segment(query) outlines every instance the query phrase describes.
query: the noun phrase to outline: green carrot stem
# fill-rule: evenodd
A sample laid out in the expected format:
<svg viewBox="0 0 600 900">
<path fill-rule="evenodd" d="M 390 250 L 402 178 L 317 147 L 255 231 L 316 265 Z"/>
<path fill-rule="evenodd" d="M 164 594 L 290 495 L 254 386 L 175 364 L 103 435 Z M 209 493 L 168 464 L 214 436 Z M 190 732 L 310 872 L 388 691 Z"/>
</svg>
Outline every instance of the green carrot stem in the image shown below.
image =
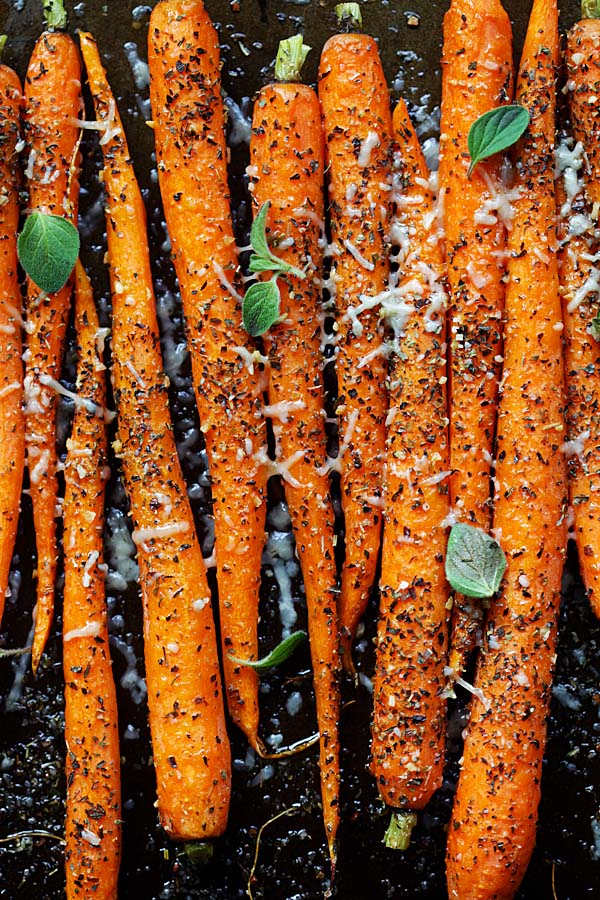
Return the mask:
<svg viewBox="0 0 600 900">
<path fill-rule="evenodd" d="M 391 816 L 390 823 L 384 836 L 383 843 L 388 849 L 399 850 L 407 850 L 410 844 L 412 830 L 417 821 L 417 816 L 415 812 L 399 811 L 394 811 Z"/>
<path fill-rule="evenodd" d="M 581 11 L 583 19 L 591 19 L 600 18 L 600 0 L 582 0 Z"/>
<path fill-rule="evenodd" d="M 67 16 L 63 0 L 43 0 L 44 14 L 47 30 L 65 30 L 67 25 Z"/>
<path fill-rule="evenodd" d="M 0 35 L 0 62 L 1 62 L 4 49 L 5 45 L 7 41 L 7 35 Z"/>
<path fill-rule="evenodd" d="M 305 60 L 311 48 L 304 44 L 302 35 L 296 35 L 280 42 L 275 63 L 275 77 L 277 81 L 283 83 L 300 81 L 300 73 Z"/>
<path fill-rule="evenodd" d="M 362 15 L 359 4 L 355 2 L 346 2 L 335 5 L 335 11 L 339 24 L 346 23 L 353 28 L 358 28 L 362 27 Z"/>
</svg>

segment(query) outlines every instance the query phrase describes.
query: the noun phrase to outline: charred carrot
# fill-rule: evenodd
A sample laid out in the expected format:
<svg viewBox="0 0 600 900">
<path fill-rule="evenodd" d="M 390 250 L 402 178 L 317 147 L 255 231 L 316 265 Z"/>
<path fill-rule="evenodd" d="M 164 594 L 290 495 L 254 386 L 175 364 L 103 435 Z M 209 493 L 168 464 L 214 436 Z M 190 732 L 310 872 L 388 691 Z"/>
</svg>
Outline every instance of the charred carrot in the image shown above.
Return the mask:
<svg viewBox="0 0 600 900">
<path fill-rule="evenodd" d="M 107 228 L 112 296 L 112 374 L 118 414 L 118 438 L 115 449 L 120 457 L 134 525 L 133 537 L 137 546 L 144 618 L 144 644 L 150 722 L 161 824 L 172 837 L 182 839 L 210 838 L 222 833 L 226 825 L 230 791 L 230 751 L 225 722 L 215 631 L 205 567 L 177 454 L 168 404 L 167 385 L 162 363 L 147 240 L 145 210 L 132 165 L 122 124 L 92 35 L 80 33 L 80 41 L 97 116 L 109 139 L 103 140 L 104 180 L 107 196 Z"/>
<path fill-rule="evenodd" d="M 388 418 L 386 477 L 384 483 L 385 512 L 380 587 L 380 606 L 377 640 L 371 754 L 371 769 L 383 800 L 406 813 L 423 808 L 441 784 L 444 756 L 445 728 L 444 669 L 447 663 L 448 587 L 444 573 L 445 525 L 450 510 L 448 486 L 449 470 L 448 424 L 446 395 L 445 314 L 447 298 L 442 248 L 436 238 L 435 200 L 428 185 L 429 172 L 403 100 L 394 109 L 393 122 L 395 198 L 398 204 L 391 231 L 406 237 L 400 244 L 400 277 L 389 293 L 387 319 L 393 330 L 392 353 L 390 360 L 390 410 Z"/>
<path fill-rule="evenodd" d="M 508 240 L 509 255 L 503 380 L 499 408 L 494 526 L 508 561 L 503 589 L 491 603 L 483 650 L 476 675 L 476 686 L 484 700 L 473 703 L 448 839 L 447 869 L 449 897 L 505 900 L 514 897 L 533 851 L 557 628 L 561 579 L 565 552 L 567 488 L 564 453 L 564 395 L 557 268 L 554 181 L 555 78 L 559 58 L 557 0 L 534 0 L 518 77 L 516 100 L 530 110 L 531 123 L 516 153 L 518 197 L 514 202 L 514 224 Z"/>
<path fill-rule="evenodd" d="M 502 347 L 502 317 L 504 290 L 506 231 L 499 209 L 505 189 L 501 184 L 499 156 L 481 162 L 469 176 L 468 132 L 473 122 L 488 111 L 511 101 L 513 90 L 512 34 L 510 21 L 499 0 L 483 3 L 474 0 L 453 0 L 444 19 L 444 38 L 442 62 L 442 102 L 439 189 L 443 214 L 450 295 L 450 389 L 451 503 L 457 518 L 489 532 L 492 516 L 490 473 L 495 432 L 496 402 Z M 460 677 L 484 624 L 481 602 L 455 594 L 449 667 Z"/>
<path fill-rule="evenodd" d="M 72 290 L 70 280 L 57 294 L 46 295 L 29 279 L 27 293 L 27 347 L 25 357 L 25 408 L 27 457 L 37 550 L 37 599 L 31 667 L 36 671 L 48 637 L 53 617 L 57 553 L 55 516 L 58 497 L 56 435 L 57 396 L 52 386 L 60 376 Z M 76 225 L 78 200 L 77 150 L 79 130 L 77 122 L 82 107 L 80 58 L 77 47 L 66 33 L 45 31 L 36 43 L 28 67 L 25 83 L 25 138 L 29 155 L 25 172 L 29 197 L 29 211 L 54 214 L 69 219 Z M 62 3 L 50 3 L 50 7 L 62 7 Z"/>
<path fill-rule="evenodd" d="M 562 176 L 557 182 L 557 197 L 561 228 L 560 276 L 565 332 L 565 365 L 567 400 L 567 440 L 565 447 L 569 454 L 569 490 L 582 577 L 594 611 L 600 618 L 600 559 L 598 551 L 600 536 L 600 507 L 597 494 L 597 479 L 600 468 L 600 434 L 597 426 L 599 401 L 596 383 L 600 365 L 600 323 L 598 302 L 600 298 L 600 273 L 598 269 L 598 243 L 595 230 L 600 212 L 600 155 L 597 147 L 600 136 L 600 111 L 597 100 L 600 87 L 600 8 L 596 7 L 597 18 L 582 19 L 569 32 L 566 56 L 572 127 L 577 143 L 571 152 L 562 144 L 558 158 Z"/>
<path fill-rule="evenodd" d="M 597 0 L 582 0 L 582 18 L 569 32 L 567 44 L 566 56 L 569 96 L 573 132 L 577 141 L 581 141 L 586 150 L 591 177 L 587 179 L 585 190 L 592 209 L 592 217 L 597 222 L 600 217 L 600 117 L 598 110 L 598 99 L 600 88 L 600 7 Z"/>
<path fill-rule="evenodd" d="M 20 140 L 20 118 L 23 100 L 20 82 L 15 72 L 7 66 L 0 64 L 0 373 L 0 597 L 0 623 L 8 590 L 8 579 L 18 524 L 25 455 L 25 427 L 22 409 L 23 391 L 23 372 L 21 356 L 21 294 L 18 281 L 16 236 L 19 217 L 19 191 L 21 179 L 18 157 L 18 144 Z"/>
<path fill-rule="evenodd" d="M 215 519 L 215 545 L 225 688 L 231 717 L 246 734 L 252 746 L 258 749 L 258 676 L 252 668 L 234 663 L 231 658 L 254 660 L 258 658 L 257 626 L 261 560 L 264 541 L 266 507 L 265 496 L 267 473 L 262 461 L 265 430 L 257 388 L 260 382 L 253 370 L 247 332 L 242 327 L 241 297 L 232 284 L 239 281 L 237 254 L 230 213 L 218 37 L 201 0 L 165 0 L 153 9 L 149 30 L 150 91 L 161 192 L 186 319 L 196 399 L 208 454 Z"/>
<path fill-rule="evenodd" d="M 318 86 L 325 134 L 332 244 L 331 251 L 332 266 L 330 283 L 335 285 L 339 353 L 337 359 L 341 489 L 345 528 L 346 557 L 343 565 L 339 610 L 344 666 L 352 671 L 351 644 L 373 586 L 381 536 L 382 467 L 385 450 L 385 420 L 387 408 L 385 345 L 376 300 L 386 287 L 389 271 L 386 238 L 390 200 L 390 162 L 391 114 L 389 95 L 375 39 L 363 34 L 338 34 L 327 40 L 321 55 Z"/>
<path fill-rule="evenodd" d="M 108 449 L 104 416 L 105 398 L 104 367 L 97 351 L 99 325 L 89 279 L 78 262 L 75 275 L 76 310 L 75 315 L 79 358 L 77 382 L 78 401 L 66 458 L 64 516 L 65 577 L 63 622 L 63 665 L 65 681 L 65 719 L 67 800 L 66 831 L 66 893 L 68 898 L 116 898 L 121 845 L 120 762 L 117 703 L 108 642 L 107 610 L 104 587 L 103 546 L 104 504 Z"/>
<path fill-rule="evenodd" d="M 324 213 L 323 185 L 324 153 L 319 104 L 315 91 L 303 84 L 295 82 L 303 59 L 301 38 L 281 43 L 275 77 L 281 77 L 280 64 L 289 46 L 300 54 L 284 82 L 279 81 L 262 89 L 255 104 L 250 147 L 254 207 L 269 203 L 267 227 L 276 255 L 296 270 L 305 270 L 305 275 L 289 273 L 280 279 L 280 324 L 273 325 L 266 340 L 270 360 L 268 398 L 276 441 L 276 460 L 282 473 L 305 586 L 318 725 L 320 733 L 320 762 L 323 811 L 330 857 L 335 862 L 335 841 L 339 820 L 339 665 L 334 546 L 334 516 L 329 496 L 329 481 L 326 469 L 326 444 L 321 349 L 321 291 L 323 251 L 321 232 Z"/>
</svg>

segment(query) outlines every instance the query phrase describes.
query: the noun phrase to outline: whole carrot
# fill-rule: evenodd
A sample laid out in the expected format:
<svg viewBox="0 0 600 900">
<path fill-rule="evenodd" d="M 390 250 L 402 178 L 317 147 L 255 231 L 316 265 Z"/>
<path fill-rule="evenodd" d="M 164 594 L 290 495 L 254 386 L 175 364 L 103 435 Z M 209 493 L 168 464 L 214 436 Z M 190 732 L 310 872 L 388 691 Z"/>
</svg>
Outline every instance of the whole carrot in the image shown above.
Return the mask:
<svg viewBox="0 0 600 900">
<path fill-rule="evenodd" d="M 388 419 L 386 474 L 384 482 L 385 515 L 380 583 L 381 596 L 377 640 L 371 754 L 371 769 L 383 800 L 402 811 L 393 824 L 393 830 L 402 826 L 405 840 L 412 820 L 411 811 L 422 809 L 441 784 L 444 756 L 445 728 L 444 669 L 447 662 L 448 587 L 444 573 L 445 524 L 450 508 L 448 491 L 449 459 L 446 389 L 445 327 L 446 289 L 442 249 L 435 237 L 434 197 L 427 185 L 429 173 L 404 102 L 400 100 L 393 114 L 394 166 L 397 206 L 391 232 L 406 236 L 400 247 L 400 277 L 386 304 L 393 337 L 390 364 L 390 413 Z"/>
<path fill-rule="evenodd" d="M 22 301 L 18 279 L 16 237 L 19 215 L 19 190 L 21 179 L 17 148 L 20 137 L 20 116 L 23 102 L 21 86 L 16 73 L 6 65 L 0 65 L 0 373 L 0 623 L 8 590 L 8 579 L 18 524 L 25 455 L 25 427 L 22 409 L 23 391 L 23 375 L 20 326 Z"/>
<path fill-rule="evenodd" d="M 490 475 L 496 419 L 496 402 L 502 347 L 502 316 L 504 292 L 506 230 L 498 209 L 503 193 L 498 156 L 482 161 L 470 175 L 467 140 L 471 124 L 486 112 L 511 101 L 513 90 L 512 34 L 510 21 L 499 0 L 482 3 L 477 0 L 452 0 L 444 21 L 439 189 L 443 214 L 450 295 L 450 467 L 453 471 L 449 484 L 453 511 L 459 519 L 489 531 L 492 515 Z M 482 629 L 483 612 L 478 602 L 455 594 L 449 667 L 460 677 Z"/>
<path fill-rule="evenodd" d="M 258 659 L 257 627 L 261 561 L 265 530 L 267 470 L 260 462 L 266 433 L 253 369 L 247 335 L 241 324 L 241 297 L 230 284 L 239 280 L 237 251 L 233 235 L 227 178 L 223 104 L 221 97 L 219 39 L 201 0 L 165 0 L 153 9 L 149 30 L 150 91 L 161 192 L 186 319 L 196 399 L 208 454 L 215 522 L 215 545 L 225 686 L 230 714 L 254 747 L 258 749 L 258 676 L 252 668 L 235 663 L 230 659 Z"/>
<path fill-rule="evenodd" d="M 216 837 L 225 830 L 231 786 L 229 741 L 226 732 L 215 630 L 205 567 L 177 454 L 168 404 L 167 385 L 162 363 L 149 256 L 144 205 L 134 173 L 122 124 L 92 35 L 80 33 L 81 46 L 98 120 L 105 125 L 107 138 L 103 143 L 104 181 L 107 197 L 107 229 L 112 295 L 112 374 L 118 414 L 118 439 L 115 449 L 121 460 L 134 526 L 133 538 L 137 546 L 144 619 L 144 646 L 150 720 L 160 822 L 171 837 L 188 840 Z"/>
<path fill-rule="evenodd" d="M 574 527 L 582 576 L 594 612 L 600 617 L 600 505 L 597 493 L 597 474 L 600 469 L 600 433 L 598 427 L 598 395 L 597 380 L 600 369 L 598 301 L 600 292 L 600 273 L 597 266 L 598 241 L 595 232 L 600 211 L 600 156 L 598 148 L 600 137 L 600 110 L 597 99 L 600 88 L 600 6 L 583 2 L 582 15 L 589 8 L 589 18 L 582 19 L 569 32 L 566 57 L 572 130 L 578 143 L 571 153 L 562 146 L 559 161 L 563 170 L 557 182 L 557 204 L 561 217 L 560 277 L 565 331 L 565 365 L 567 400 L 567 442 L 564 447 L 569 453 L 569 493 L 575 521 Z M 578 169 L 583 181 L 578 183 Z"/>
<path fill-rule="evenodd" d="M 37 599 L 31 667 L 36 671 L 48 637 L 53 617 L 57 555 L 55 516 L 58 496 L 56 433 L 57 395 L 49 383 L 59 379 L 64 350 L 72 287 L 70 280 L 58 293 L 46 295 L 29 279 L 27 291 L 27 347 L 25 355 L 25 404 L 27 456 L 37 551 Z M 30 60 L 25 81 L 25 136 L 28 154 L 28 162 L 25 172 L 29 197 L 29 211 L 53 214 L 70 219 L 76 226 L 78 199 L 77 152 L 79 130 L 77 122 L 82 107 L 80 58 L 77 48 L 69 36 L 59 31 L 45 31 L 37 41 Z M 55 0 L 45 9 L 48 17 L 63 4 Z"/>
<path fill-rule="evenodd" d="M 78 262 L 75 275 L 76 311 L 75 315 L 79 358 L 76 390 L 82 399 L 76 408 L 65 468 L 64 532 L 65 572 L 63 623 L 63 665 L 65 681 L 65 720 L 67 801 L 66 828 L 66 898 L 116 898 L 121 846 L 120 762 L 117 703 L 109 649 L 103 563 L 104 502 L 108 448 L 103 414 L 105 403 L 104 367 L 97 351 L 99 325 L 89 279 Z"/>
<path fill-rule="evenodd" d="M 295 271 L 280 279 L 280 317 L 266 338 L 270 363 L 268 395 L 276 442 L 276 459 L 282 473 L 305 586 L 318 725 L 320 733 L 320 761 L 323 813 L 331 861 L 335 863 L 335 841 L 339 818 L 339 665 L 334 546 L 334 515 L 329 496 L 329 482 L 325 467 L 326 449 L 321 344 L 321 290 L 323 251 L 321 232 L 324 209 L 323 189 L 324 153 L 318 98 L 312 88 L 296 82 L 306 51 L 299 36 L 281 43 L 276 64 L 276 78 L 285 78 L 262 89 L 255 104 L 250 147 L 254 204 L 258 208 L 269 202 L 267 228 L 278 257 Z M 288 51 L 291 57 L 287 73 L 282 72 Z"/>
<path fill-rule="evenodd" d="M 509 257 L 504 350 L 505 363 L 499 411 L 494 525 L 508 561 L 503 590 L 492 602 L 476 678 L 476 685 L 485 700 L 473 704 L 448 839 L 447 869 L 449 897 L 505 900 L 514 897 L 533 852 L 556 639 L 561 579 L 566 543 L 566 471 L 561 445 L 564 439 L 564 399 L 556 245 L 554 183 L 555 77 L 559 57 L 557 0 L 534 0 L 519 72 L 516 100 L 530 110 L 531 123 L 516 153 L 518 196 L 514 204 L 514 224 L 508 240 Z"/>
<path fill-rule="evenodd" d="M 600 217 L 600 118 L 598 110 L 598 99 L 600 88 L 600 7 L 597 0 L 582 0 L 582 19 L 572 27 L 568 35 L 566 57 L 570 108 L 573 132 L 577 141 L 581 141 L 585 147 L 591 177 L 586 180 L 586 193 L 592 208 L 592 217 L 597 222 Z"/>
<path fill-rule="evenodd" d="M 388 91 L 375 39 L 364 34 L 338 34 L 327 40 L 321 55 L 318 87 L 325 133 L 332 248 L 331 284 L 335 285 L 339 353 L 337 360 L 341 488 L 344 517 L 346 554 L 343 566 L 339 610 L 344 666 L 352 671 L 351 647 L 356 628 L 363 614 L 373 586 L 381 536 L 382 470 L 385 451 L 385 420 L 387 408 L 385 345 L 376 300 L 386 287 L 389 271 L 386 241 L 390 200 L 390 163 L 391 111 Z M 358 318 L 355 308 L 363 310 Z"/>
</svg>

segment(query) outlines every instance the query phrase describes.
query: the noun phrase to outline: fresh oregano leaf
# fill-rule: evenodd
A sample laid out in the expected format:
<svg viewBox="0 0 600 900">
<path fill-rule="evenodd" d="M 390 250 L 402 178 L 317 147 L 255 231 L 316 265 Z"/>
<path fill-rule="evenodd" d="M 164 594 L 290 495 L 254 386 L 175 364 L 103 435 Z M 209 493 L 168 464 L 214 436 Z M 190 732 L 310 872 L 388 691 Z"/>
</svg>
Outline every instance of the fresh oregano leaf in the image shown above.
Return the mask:
<svg viewBox="0 0 600 900">
<path fill-rule="evenodd" d="M 54 293 L 60 290 L 66 283 L 73 270 L 79 254 L 80 243 L 78 231 L 71 222 L 59 216 L 38 212 L 34 212 L 27 217 L 23 230 L 18 238 L 17 247 L 19 260 L 26 273 L 39 288 L 46 293 Z"/>
<path fill-rule="evenodd" d="M 291 634 L 285 639 L 265 657 L 260 660 L 253 661 L 240 659 L 230 654 L 229 659 L 235 664 L 251 667 L 257 672 L 261 673 L 282 664 L 291 656 L 298 646 L 306 640 L 307 636 L 306 632 L 300 630 Z"/>
<path fill-rule="evenodd" d="M 250 242 L 255 254 L 265 258 L 269 257 L 271 252 L 268 243 L 266 235 L 266 222 L 270 206 L 270 201 L 266 201 L 260 208 L 252 223 L 250 234 Z"/>
<path fill-rule="evenodd" d="M 280 292 L 275 278 L 268 281 L 255 283 L 245 293 L 242 306 L 242 315 L 244 328 L 251 336 L 256 337 L 265 333 L 274 323 L 280 315 Z"/>
<path fill-rule="evenodd" d="M 479 599 L 488 598 L 498 591 L 506 566 L 506 558 L 499 543 L 481 529 L 459 522 L 452 527 L 448 541 L 445 566 L 446 576 L 453 589 L 466 596 Z"/>
<path fill-rule="evenodd" d="M 523 134 L 530 123 L 530 114 L 528 109 L 519 104 L 505 105 L 489 111 L 478 118 L 471 126 L 468 137 L 468 147 L 471 158 L 471 162 L 467 175 L 471 176 L 477 164 L 482 160 L 514 145 Z"/>
<path fill-rule="evenodd" d="M 266 271 L 273 271 L 273 260 L 253 254 L 250 258 L 248 266 L 250 272 L 254 273 L 258 273 Z"/>
<path fill-rule="evenodd" d="M 600 312 L 598 312 L 591 321 L 590 328 L 592 336 L 596 342 L 600 342 Z"/>
<path fill-rule="evenodd" d="M 253 251 L 249 261 L 249 271 L 254 272 L 271 271 L 276 275 L 289 273 L 301 278 L 305 277 L 305 272 L 289 264 L 275 255 L 269 246 L 266 234 L 266 221 L 271 201 L 266 201 L 261 207 L 252 224 L 250 235 L 250 241 Z"/>
</svg>

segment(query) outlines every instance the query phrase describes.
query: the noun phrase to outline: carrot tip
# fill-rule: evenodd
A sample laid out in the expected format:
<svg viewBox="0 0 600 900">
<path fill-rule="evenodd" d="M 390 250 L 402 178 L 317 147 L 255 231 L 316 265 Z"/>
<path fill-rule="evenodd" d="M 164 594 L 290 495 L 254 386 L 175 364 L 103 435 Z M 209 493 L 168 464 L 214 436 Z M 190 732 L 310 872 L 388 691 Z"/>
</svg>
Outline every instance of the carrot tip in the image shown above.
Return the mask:
<svg viewBox="0 0 600 900">
<path fill-rule="evenodd" d="M 403 811 L 394 811 L 391 816 L 390 823 L 387 829 L 382 842 L 388 849 L 405 851 L 409 848 L 412 831 L 417 822 L 417 814 L 413 812 Z"/>
</svg>

